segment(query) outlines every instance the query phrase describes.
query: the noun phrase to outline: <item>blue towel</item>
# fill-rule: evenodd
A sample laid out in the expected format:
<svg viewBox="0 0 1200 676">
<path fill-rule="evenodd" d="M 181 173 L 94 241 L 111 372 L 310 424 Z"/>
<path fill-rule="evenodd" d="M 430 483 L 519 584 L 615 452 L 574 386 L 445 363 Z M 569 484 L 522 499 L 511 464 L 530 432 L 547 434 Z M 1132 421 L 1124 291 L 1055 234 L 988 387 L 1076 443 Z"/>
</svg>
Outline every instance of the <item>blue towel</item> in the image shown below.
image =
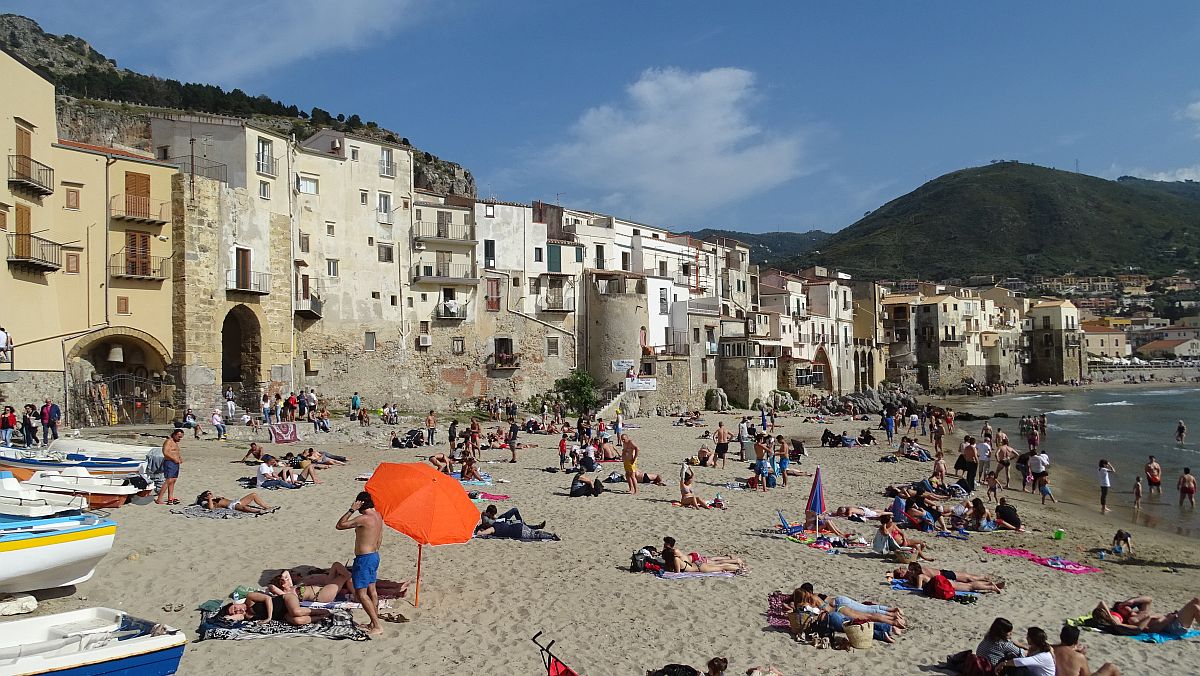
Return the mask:
<svg viewBox="0 0 1200 676">
<path fill-rule="evenodd" d="M 923 593 L 923 590 L 908 585 L 907 580 L 897 579 L 891 579 L 891 588 L 895 590 L 906 591 L 917 593 Z M 958 597 L 963 597 L 978 596 L 981 594 L 977 592 L 961 591 L 956 591 L 955 596 Z"/>
<path fill-rule="evenodd" d="M 1200 635 L 1200 630 L 1188 630 L 1181 636 L 1150 632 L 1133 635 L 1130 637 L 1139 641 L 1149 643 L 1164 643 L 1169 641 L 1194 638 Z"/>
</svg>

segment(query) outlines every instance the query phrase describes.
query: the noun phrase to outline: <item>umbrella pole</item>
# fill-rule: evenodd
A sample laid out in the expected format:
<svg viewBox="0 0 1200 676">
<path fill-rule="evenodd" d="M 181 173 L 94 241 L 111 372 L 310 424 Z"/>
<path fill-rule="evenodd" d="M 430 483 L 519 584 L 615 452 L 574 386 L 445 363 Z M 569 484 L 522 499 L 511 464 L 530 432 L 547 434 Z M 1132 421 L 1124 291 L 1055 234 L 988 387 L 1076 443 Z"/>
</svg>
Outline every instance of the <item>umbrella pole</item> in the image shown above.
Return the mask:
<svg viewBox="0 0 1200 676">
<path fill-rule="evenodd" d="M 414 598 L 414 607 L 419 607 L 419 596 L 421 573 L 421 567 L 423 547 L 423 544 L 418 544 L 418 556 L 416 578 Z"/>
</svg>

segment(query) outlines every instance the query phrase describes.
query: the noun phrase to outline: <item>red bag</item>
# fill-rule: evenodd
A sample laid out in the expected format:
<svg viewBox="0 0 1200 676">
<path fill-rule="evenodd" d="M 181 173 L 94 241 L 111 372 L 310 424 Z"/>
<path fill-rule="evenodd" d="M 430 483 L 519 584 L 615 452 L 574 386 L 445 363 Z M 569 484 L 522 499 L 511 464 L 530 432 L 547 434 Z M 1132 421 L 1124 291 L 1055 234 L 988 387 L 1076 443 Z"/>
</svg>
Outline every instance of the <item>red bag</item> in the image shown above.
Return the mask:
<svg viewBox="0 0 1200 676">
<path fill-rule="evenodd" d="M 950 600 L 954 598 L 956 591 L 953 586 L 947 578 L 940 574 L 933 577 L 927 582 L 923 588 L 924 593 L 929 597 L 944 600 Z"/>
<path fill-rule="evenodd" d="M 751 475 L 747 480 L 747 485 L 750 490 L 756 490 L 758 483 L 758 479 L 757 475 Z"/>
</svg>

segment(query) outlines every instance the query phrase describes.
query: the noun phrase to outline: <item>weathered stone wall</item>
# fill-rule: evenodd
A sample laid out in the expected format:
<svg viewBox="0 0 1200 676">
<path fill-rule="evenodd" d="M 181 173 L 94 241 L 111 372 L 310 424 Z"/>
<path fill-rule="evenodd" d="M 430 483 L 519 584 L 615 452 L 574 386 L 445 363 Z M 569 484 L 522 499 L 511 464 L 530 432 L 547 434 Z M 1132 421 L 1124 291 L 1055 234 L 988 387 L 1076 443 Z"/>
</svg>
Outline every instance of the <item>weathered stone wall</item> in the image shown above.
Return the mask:
<svg viewBox="0 0 1200 676">
<path fill-rule="evenodd" d="M 622 382 L 626 374 L 612 371 L 611 361 L 618 359 L 640 360 L 641 350 L 639 340 L 640 327 L 644 326 L 647 302 L 645 295 L 636 293 L 600 293 L 591 280 L 585 284 L 588 305 L 587 346 L 587 370 L 595 380 L 598 388 L 602 388 Z M 629 280 L 630 287 L 634 286 L 634 280 Z"/>
<path fill-rule="evenodd" d="M 0 364 L 0 393 L 0 407 L 12 405 L 18 416 L 18 424 L 23 405 L 29 403 L 41 404 L 47 396 L 64 408 L 63 373 L 59 371 L 31 371 L 25 370 L 7 371 L 8 362 Z"/>
<path fill-rule="evenodd" d="M 657 390 L 637 393 L 641 410 L 653 412 L 659 410 L 665 413 L 672 413 L 681 409 L 695 410 L 704 408 L 704 391 L 695 386 L 700 374 L 693 371 L 689 358 L 685 356 L 659 355 L 648 359 L 654 362 L 654 370 Z"/>
</svg>

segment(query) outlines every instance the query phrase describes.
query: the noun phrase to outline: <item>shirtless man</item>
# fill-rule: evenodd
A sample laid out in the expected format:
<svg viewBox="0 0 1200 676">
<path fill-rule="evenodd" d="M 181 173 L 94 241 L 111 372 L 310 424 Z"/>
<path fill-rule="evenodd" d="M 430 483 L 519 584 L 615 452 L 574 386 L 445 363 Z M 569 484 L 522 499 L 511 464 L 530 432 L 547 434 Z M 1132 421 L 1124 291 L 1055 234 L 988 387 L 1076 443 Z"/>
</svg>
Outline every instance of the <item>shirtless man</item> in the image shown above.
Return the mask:
<svg viewBox="0 0 1200 676">
<path fill-rule="evenodd" d="M 1155 456 L 1151 455 L 1148 462 L 1144 468 L 1147 479 L 1148 487 L 1148 494 L 1152 495 L 1156 492 L 1161 496 L 1161 481 L 1162 469 L 1160 465 L 1156 460 Z"/>
<path fill-rule="evenodd" d="M 1119 676 L 1119 669 L 1111 663 L 1106 663 L 1093 673 L 1090 669 L 1086 656 L 1079 643 L 1080 629 L 1075 626 L 1064 625 L 1060 632 L 1060 643 L 1052 646 L 1055 668 L 1055 676 Z"/>
<path fill-rule="evenodd" d="M 237 462 L 245 463 L 252 461 L 256 464 L 261 461 L 264 450 L 261 446 L 260 448 L 257 443 L 251 442 L 249 449 L 243 458 Z"/>
<path fill-rule="evenodd" d="M 759 486 L 764 493 L 767 490 L 766 479 L 771 470 L 768 464 L 767 458 L 770 451 L 767 440 L 766 434 L 759 434 L 755 441 L 754 447 L 755 457 L 755 473 L 758 478 L 758 482 Z"/>
<path fill-rule="evenodd" d="M 1191 507 L 1195 508 L 1195 497 L 1197 490 L 1197 484 L 1195 476 L 1190 473 L 1190 468 L 1185 467 L 1177 485 L 1180 495 L 1179 506 L 1182 506 L 1186 497 Z"/>
<path fill-rule="evenodd" d="M 729 430 L 725 427 L 723 421 L 718 423 L 718 427 L 714 435 L 716 457 L 720 460 L 722 469 L 724 469 L 726 464 L 726 458 L 728 451 L 729 445 L 732 435 Z"/>
<path fill-rule="evenodd" d="M 638 483 L 637 468 L 636 464 L 639 450 L 636 444 L 626 434 L 621 436 L 622 446 L 622 453 L 621 457 L 623 464 L 625 476 L 630 493 L 634 495 L 638 494 Z"/>
<path fill-rule="evenodd" d="M 1178 420 L 1175 438 L 1176 443 L 1181 444 L 1186 442 L 1187 428 L 1183 420 Z"/>
<path fill-rule="evenodd" d="M 180 467 L 183 461 L 179 444 L 184 434 L 183 429 L 174 429 L 162 446 L 163 462 L 163 470 L 165 478 L 163 487 L 159 492 L 154 504 L 164 504 L 163 498 L 165 493 L 166 504 L 172 505 L 179 504 L 173 495 L 176 482 L 179 475 Z"/>
<path fill-rule="evenodd" d="M 378 609 L 379 603 L 376 581 L 379 564 L 378 550 L 381 544 L 383 520 L 381 516 L 374 508 L 373 499 L 367 491 L 361 491 L 348 511 L 342 515 L 335 527 L 338 530 L 355 529 L 355 556 L 351 571 L 355 596 L 370 620 L 365 632 L 372 635 L 379 635 L 384 632 L 379 623 Z"/>
<path fill-rule="evenodd" d="M 427 445 L 434 445 L 437 423 L 437 418 L 434 411 L 430 410 L 424 421 L 425 423 L 427 439 L 426 440 Z"/>
<path fill-rule="evenodd" d="M 1019 454 L 1007 443 L 1007 437 L 1005 434 L 1003 442 L 997 442 L 999 445 L 995 452 L 996 466 L 996 474 L 998 479 L 1002 469 L 1004 474 L 1004 488 L 1009 489 L 1011 480 L 1010 469 L 1012 464 Z"/>
</svg>

